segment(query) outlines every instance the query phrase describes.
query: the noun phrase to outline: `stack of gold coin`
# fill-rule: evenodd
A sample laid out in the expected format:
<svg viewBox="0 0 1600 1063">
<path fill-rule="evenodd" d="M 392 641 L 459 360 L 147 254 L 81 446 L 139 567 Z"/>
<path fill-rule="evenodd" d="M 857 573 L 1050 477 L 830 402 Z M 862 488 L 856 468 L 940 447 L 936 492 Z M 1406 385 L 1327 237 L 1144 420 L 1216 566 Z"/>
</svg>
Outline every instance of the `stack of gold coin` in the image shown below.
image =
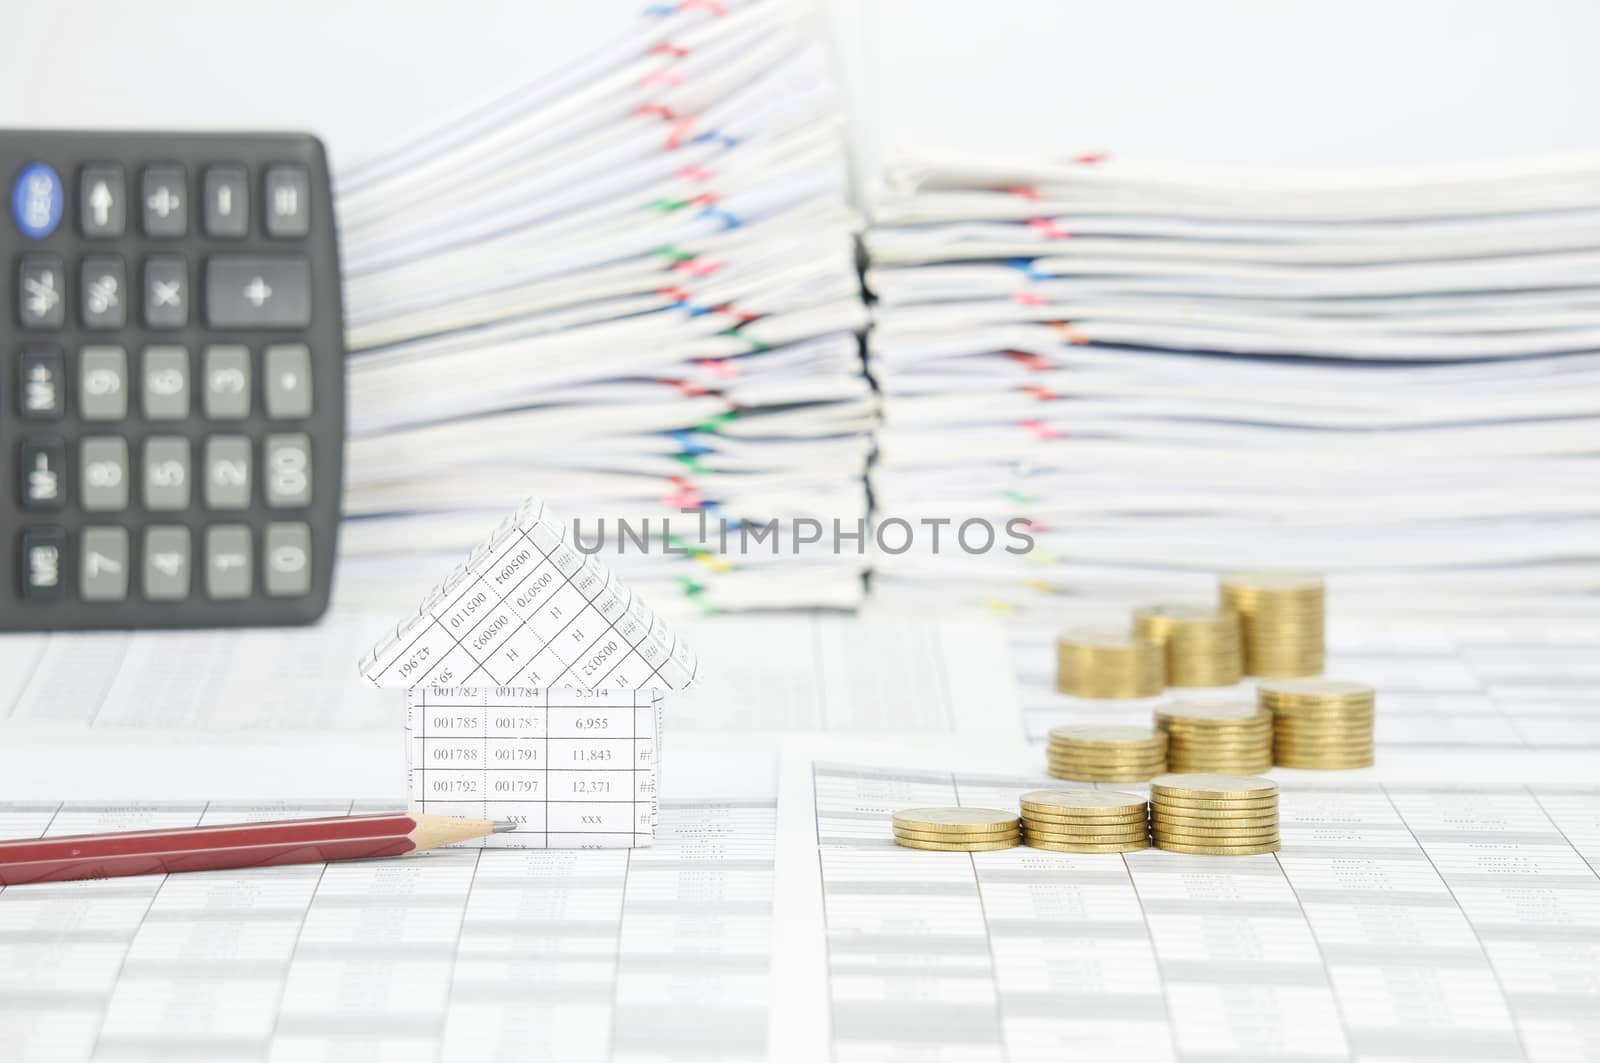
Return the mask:
<svg viewBox="0 0 1600 1063">
<path fill-rule="evenodd" d="M 1015 813 L 987 808 L 959 807 L 921 807 L 896 812 L 893 817 L 894 838 L 898 845 L 917 849 L 967 852 L 1005 849 L 1017 846 L 1021 840 L 1019 818 Z"/>
<path fill-rule="evenodd" d="M 1075 696 L 1100 699 L 1153 697 L 1161 694 L 1165 684 L 1164 661 L 1161 646 L 1129 632 L 1109 629 L 1077 629 L 1057 637 L 1058 691 Z"/>
<path fill-rule="evenodd" d="M 1109 724 L 1066 726 L 1051 729 L 1048 736 L 1048 773 L 1057 778 L 1096 782 L 1144 781 L 1167 771 L 1167 736 L 1159 731 L 1134 725 Z"/>
<path fill-rule="evenodd" d="M 1282 679 L 1262 681 L 1257 688 L 1260 707 L 1272 715 L 1274 722 L 1274 763 L 1287 767 L 1314 769 L 1346 769 L 1373 766 L 1374 754 L 1375 690 L 1366 684 L 1328 679 Z"/>
<path fill-rule="evenodd" d="M 1273 715 L 1249 702 L 1207 703 L 1175 702 L 1156 708 L 1154 725 L 1168 736 L 1167 759 L 1168 771 L 1190 773 L 1252 774 L 1268 770 L 1273 765 Z"/>
<path fill-rule="evenodd" d="M 1324 664 L 1325 587 L 1321 576 L 1309 573 L 1258 571 L 1228 573 L 1221 577 L 1221 604 L 1236 611 L 1242 619 L 1244 671 L 1251 676 L 1294 677 L 1320 674 Z"/>
<path fill-rule="evenodd" d="M 1133 616 L 1135 633 L 1162 646 L 1164 651 L 1167 685 L 1177 687 L 1210 687 L 1234 685 L 1241 680 L 1243 667 L 1240 617 L 1232 609 L 1199 604 L 1162 604 L 1135 609 Z"/>
<path fill-rule="evenodd" d="M 1151 780 L 1151 827 L 1156 846 L 1163 850 L 1203 855 L 1251 855 L 1279 850 L 1278 787 L 1272 780 L 1254 776 L 1203 774 L 1170 774 Z"/>
<path fill-rule="evenodd" d="M 1061 852 L 1126 852 L 1148 848 L 1148 804 L 1137 795 L 1111 791 L 1073 790 L 1039 790 L 1024 793 L 1021 798 L 1023 842 L 1031 847 Z"/>
</svg>

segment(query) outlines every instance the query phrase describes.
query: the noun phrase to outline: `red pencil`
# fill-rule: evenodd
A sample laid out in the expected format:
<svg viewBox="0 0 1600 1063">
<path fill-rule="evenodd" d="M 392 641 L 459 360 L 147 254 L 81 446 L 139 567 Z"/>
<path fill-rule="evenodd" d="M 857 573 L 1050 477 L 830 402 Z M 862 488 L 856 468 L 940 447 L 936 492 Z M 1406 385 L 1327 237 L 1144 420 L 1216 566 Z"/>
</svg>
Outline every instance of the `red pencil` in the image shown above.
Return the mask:
<svg viewBox="0 0 1600 1063">
<path fill-rule="evenodd" d="M 512 824 L 435 815 L 387 813 L 353 816 L 0 841 L 0 886 L 91 878 L 209 870 L 397 856 L 512 829 Z"/>
</svg>

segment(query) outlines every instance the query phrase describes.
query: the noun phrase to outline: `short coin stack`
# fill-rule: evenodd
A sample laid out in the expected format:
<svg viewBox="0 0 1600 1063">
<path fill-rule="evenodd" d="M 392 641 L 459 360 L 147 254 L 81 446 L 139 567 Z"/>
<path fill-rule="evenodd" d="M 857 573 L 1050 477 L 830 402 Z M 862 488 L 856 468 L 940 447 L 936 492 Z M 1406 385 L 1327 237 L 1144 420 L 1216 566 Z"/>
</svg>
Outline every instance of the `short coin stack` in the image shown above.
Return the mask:
<svg viewBox="0 0 1600 1063">
<path fill-rule="evenodd" d="M 1137 608 L 1133 614 L 1135 634 L 1163 646 L 1167 685 L 1178 687 L 1206 687 L 1229 686 L 1241 681 L 1243 670 L 1241 621 L 1238 614 L 1228 608 L 1196 604 L 1167 604 Z"/>
<path fill-rule="evenodd" d="M 1064 726 L 1051 729 L 1048 736 L 1048 771 L 1053 777 L 1091 782 L 1119 782 L 1144 781 L 1167 771 L 1167 735 L 1151 728 L 1132 725 L 1109 724 Z"/>
<path fill-rule="evenodd" d="M 1274 762 L 1283 767 L 1314 769 L 1348 769 L 1373 766 L 1374 753 L 1375 690 L 1363 683 L 1316 678 L 1264 680 L 1258 686 L 1259 706 L 1272 715 L 1274 722 Z"/>
<path fill-rule="evenodd" d="M 987 808 L 959 807 L 914 808 L 896 812 L 893 817 L 894 840 L 898 845 L 925 850 L 970 852 L 1006 849 L 1017 846 L 1021 840 L 1019 818 L 1015 813 Z"/>
<path fill-rule="evenodd" d="M 1272 780 L 1253 776 L 1204 774 L 1174 774 L 1161 776 L 1151 781 L 1151 830 L 1158 849 L 1201 855 L 1250 855 L 1274 852 L 1280 848 L 1277 785 Z"/>
<path fill-rule="evenodd" d="M 1325 586 L 1322 577 L 1308 573 L 1252 571 L 1225 574 L 1221 578 L 1221 605 L 1238 613 L 1242 621 L 1244 671 L 1250 675 L 1274 677 L 1316 676 L 1324 669 Z"/>
<path fill-rule="evenodd" d="M 1072 630 L 1059 636 L 1057 641 L 1058 691 L 1083 698 L 1110 699 L 1153 697 L 1161 693 L 1165 685 L 1164 655 L 1160 645 L 1128 632 L 1112 628 Z"/>
<path fill-rule="evenodd" d="M 1156 708 L 1155 726 L 1168 737 L 1167 762 L 1169 771 L 1186 773 L 1252 774 L 1268 770 L 1273 764 L 1273 715 L 1250 702 L 1208 703 L 1175 702 Z"/>
<path fill-rule="evenodd" d="M 1060 852 L 1091 853 L 1111 853 L 1137 851 L 1149 847 L 1148 804 L 1137 795 L 1111 791 L 1073 790 L 1039 790 L 1025 793 L 1021 796 L 1023 842 L 1030 847 Z"/>
</svg>

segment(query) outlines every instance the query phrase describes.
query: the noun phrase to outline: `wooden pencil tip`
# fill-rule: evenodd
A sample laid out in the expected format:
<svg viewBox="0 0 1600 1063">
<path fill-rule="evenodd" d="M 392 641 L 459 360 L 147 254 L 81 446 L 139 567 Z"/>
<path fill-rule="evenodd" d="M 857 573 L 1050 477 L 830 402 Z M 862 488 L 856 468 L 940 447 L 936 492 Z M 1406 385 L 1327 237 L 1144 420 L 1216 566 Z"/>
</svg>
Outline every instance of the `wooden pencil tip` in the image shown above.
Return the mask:
<svg viewBox="0 0 1600 1063">
<path fill-rule="evenodd" d="M 490 821 L 448 816 L 412 813 L 411 818 L 416 825 L 409 835 L 415 845 L 416 850 L 420 851 L 485 836 L 495 831 L 496 825 Z"/>
<path fill-rule="evenodd" d="M 494 822 L 492 833 L 505 833 L 514 831 L 516 828 L 516 824 L 509 820 L 503 820 Z"/>
</svg>

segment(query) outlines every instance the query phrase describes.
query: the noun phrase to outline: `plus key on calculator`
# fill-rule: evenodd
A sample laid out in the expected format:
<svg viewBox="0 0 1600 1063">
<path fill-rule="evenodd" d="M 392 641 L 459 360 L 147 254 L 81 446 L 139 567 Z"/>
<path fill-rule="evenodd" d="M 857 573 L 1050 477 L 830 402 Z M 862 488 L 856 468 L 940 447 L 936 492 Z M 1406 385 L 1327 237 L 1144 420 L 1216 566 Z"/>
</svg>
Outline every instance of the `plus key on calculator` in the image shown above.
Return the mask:
<svg viewBox="0 0 1600 1063">
<path fill-rule="evenodd" d="M 0 131 L 0 172 L 7 200 L 0 218 L 0 260 L 9 274 L 0 297 L 0 542 L 10 577 L 0 582 L 0 630 L 305 624 L 323 614 L 330 594 L 342 484 L 344 351 L 335 221 L 325 152 L 311 135 Z"/>
</svg>

